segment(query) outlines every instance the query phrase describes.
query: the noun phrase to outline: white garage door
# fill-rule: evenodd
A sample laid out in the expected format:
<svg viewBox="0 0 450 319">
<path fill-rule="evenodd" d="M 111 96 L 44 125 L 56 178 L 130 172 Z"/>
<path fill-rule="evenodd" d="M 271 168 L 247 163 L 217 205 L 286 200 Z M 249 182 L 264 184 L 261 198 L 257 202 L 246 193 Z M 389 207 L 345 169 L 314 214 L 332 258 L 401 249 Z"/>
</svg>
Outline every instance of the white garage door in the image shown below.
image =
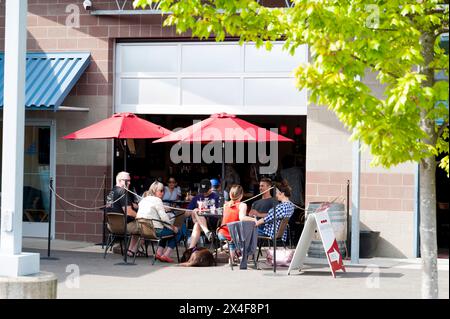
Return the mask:
<svg viewBox="0 0 450 319">
<path fill-rule="evenodd" d="M 241 46 L 234 42 L 219 43 L 203 42 L 183 42 L 181 43 L 117 43 L 116 53 L 115 112 L 130 112 L 144 114 L 208 114 L 224 112 L 240 115 L 280 115 L 306 115 L 307 98 L 306 91 L 300 91 L 296 89 L 292 71 L 300 64 L 307 61 L 307 47 L 298 48 L 295 57 L 282 50 L 282 43 L 275 43 L 271 52 L 257 48 L 251 44 Z"/>
</svg>

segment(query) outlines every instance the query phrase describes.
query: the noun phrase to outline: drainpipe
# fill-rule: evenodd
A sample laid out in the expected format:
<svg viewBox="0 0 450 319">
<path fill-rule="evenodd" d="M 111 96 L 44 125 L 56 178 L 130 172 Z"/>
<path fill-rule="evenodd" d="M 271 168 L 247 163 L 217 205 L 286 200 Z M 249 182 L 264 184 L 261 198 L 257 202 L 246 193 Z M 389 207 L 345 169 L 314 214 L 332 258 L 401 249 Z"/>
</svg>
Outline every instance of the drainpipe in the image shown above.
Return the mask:
<svg viewBox="0 0 450 319">
<path fill-rule="evenodd" d="M 353 161 L 352 178 L 352 222 L 351 245 L 351 264 L 359 264 L 360 228 L 360 177 L 361 161 L 360 144 L 360 140 L 353 142 L 352 163 Z"/>
</svg>

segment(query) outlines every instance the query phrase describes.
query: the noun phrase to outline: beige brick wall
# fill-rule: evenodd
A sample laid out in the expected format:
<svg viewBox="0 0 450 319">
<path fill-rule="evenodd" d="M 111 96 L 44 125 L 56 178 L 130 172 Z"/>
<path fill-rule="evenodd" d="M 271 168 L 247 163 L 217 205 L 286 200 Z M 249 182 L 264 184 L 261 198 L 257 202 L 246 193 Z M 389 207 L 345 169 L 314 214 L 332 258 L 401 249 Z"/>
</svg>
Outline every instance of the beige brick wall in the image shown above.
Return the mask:
<svg viewBox="0 0 450 319">
<path fill-rule="evenodd" d="M 324 172 L 328 171 L 341 172 L 351 172 L 352 164 L 352 146 L 349 142 L 350 134 L 338 120 L 335 115 L 324 107 L 308 105 L 307 122 L 307 126 L 306 157 L 307 155 L 306 168 L 306 172 Z"/>
<path fill-rule="evenodd" d="M 367 148 L 361 155 L 361 186 L 360 190 L 361 206 L 361 229 L 368 228 L 379 231 L 381 238 L 377 254 L 378 256 L 393 257 L 412 257 L 414 232 L 413 228 L 414 180 L 415 165 L 411 163 L 405 163 L 389 169 L 371 166 L 370 162 L 372 158 Z M 325 108 L 313 105 L 308 108 L 307 123 L 306 182 L 306 205 L 311 202 L 337 200 L 346 204 L 347 180 L 352 181 L 352 144 L 348 130 L 340 123 L 334 114 Z M 369 76 L 368 81 L 372 81 Z"/>
<path fill-rule="evenodd" d="M 375 212 L 371 211 L 361 210 L 360 214 L 361 230 L 367 230 L 380 231 L 380 237 L 376 253 L 376 256 L 382 257 L 401 258 L 410 258 L 414 257 L 414 249 L 413 245 L 414 237 L 414 226 L 413 214 L 408 211 L 386 211 L 380 210 Z"/>
</svg>

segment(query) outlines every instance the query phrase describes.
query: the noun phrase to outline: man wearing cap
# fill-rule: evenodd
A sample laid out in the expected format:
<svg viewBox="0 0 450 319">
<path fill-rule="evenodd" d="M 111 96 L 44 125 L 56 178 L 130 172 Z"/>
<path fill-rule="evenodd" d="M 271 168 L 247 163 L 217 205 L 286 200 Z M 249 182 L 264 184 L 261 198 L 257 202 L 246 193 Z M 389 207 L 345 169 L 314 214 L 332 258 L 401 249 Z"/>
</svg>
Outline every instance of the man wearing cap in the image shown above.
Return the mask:
<svg viewBox="0 0 450 319">
<path fill-rule="evenodd" d="M 199 240 L 202 230 L 204 232 L 208 240 L 211 241 L 212 239 L 212 232 L 208 229 L 208 225 L 207 221 L 205 217 L 199 215 L 198 201 L 204 203 L 202 210 L 207 210 L 208 213 L 215 209 L 219 203 L 220 199 L 218 195 L 214 193 L 212 188 L 211 181 L 207 179 L 203 179 L 200 183 L 198 195 L 195 196 L 188 205 L 187 209 L 192 210 L 191 216 L 194 223 L 194 226 L 192 231 L 190 244 L 189 248 L 194 248 L 197 244 Z M 218 217 L 210 217 L 209 223 L 214 227 L 218 224 L 219 215 Z"/>
<path fill-rule="evenodd" d="M 223 193 L 221 188 L 221 184 L 219 180 L 215 178 L 214 178 L 210 180 L 212 187 L 212 192 L 216 194 L 218 197 L 220 202 L 216 203 L 216 207 L 221 209 L 223 207 L 224 201 L 224 193 Z"/>
</svg>

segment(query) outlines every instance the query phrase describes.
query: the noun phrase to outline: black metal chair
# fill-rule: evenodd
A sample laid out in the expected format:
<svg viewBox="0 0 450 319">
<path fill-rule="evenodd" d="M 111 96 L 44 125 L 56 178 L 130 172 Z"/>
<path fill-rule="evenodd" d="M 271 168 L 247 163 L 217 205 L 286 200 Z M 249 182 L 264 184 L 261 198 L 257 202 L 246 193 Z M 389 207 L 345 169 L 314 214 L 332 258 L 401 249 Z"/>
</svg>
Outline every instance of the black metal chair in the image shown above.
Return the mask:
<svg viewBox="0 0 450 319">
<path fill-rule="evenodd" d="M 109 248 L 112 250 L 113 244 L 117 241 L 119 241 L 122 255 L 124 254 L 124 245 L 126 250 L 128 249 L 127 245 L 128 245 L 129 238 L 132 234 L 128 230 L 130 230 L 129 224 L 127 225 L 127 233 L 125 237 L 124 230 L 124 221 L 125 223 L 124 215 L 120 213 L 115 213 L 111 212 L 106 214 L 106 225 L 108 232 L 108 236 L 104 253 L 104 258 L 106 258 L 106 255 Z"/>
<path fill-rule="evenodd" d="M 216 229 L 215 236 L 217 239 L 217 245 L 215 248 L 215 258 L 217 261 L 219 247 L 223 252 L 222 242 L 226 243 L 226 244 L 228 248 L 229 251 L 230 241 L 226 239 L 226 238 L 222 240 L 218 237 L 220 229 L 224 228 L 227 225 L 222 225 Z M 234 262 L 231 257 L 230 250 L 229 252 L 228 250 L 229 261 L 229 265 L 230 263 L 231 270 L 233 270 L 233 262 Z"/>
<path fill-rule="evenodd" d="M 282 240 L 285 230 L 289 227 L 288 225 L 290 218 L 291 217 L 283 217 L 276 220 L 281 220 L 280 226 L 279 226 L 276 234 L 276 238 L 277 242 L 281 240 L 284 247 L 285 248 L 286 248 L 286 244 L 287 243 Z M 259 257 L 262 253 L 261 249 L 263 242 L 268 242 L 268 246 L 269 250 L 274 239 L 270 236 L 260 235 L 258 235 L 258 252 L 256 260 L 258 261 Z"/>
<path fill-rule="evenodd" d="M 152 264 L 155 264 L 156 260 L 156 253 L 153 244 L 154 242 L 158 246 L 160 241 L 163 239 L 168 239 L 175 238 L 176 234 L 165 236 L 160 236 L 162 237 L 157 236 L 153 223 L 153 221 L 156 221 L 166 225 L 170 225 L 172 224 L 156 219 L 137 219 L 136 221 L 139 229 L 138 234 L 138 242 L 139 244 L 143 238 L 145 242 L 145 252 L 148 257 L 148 247 L 147 242 L 151 242 L 154 259 Z M 180 261 L 179 254 L 178 245 L 176 245 L 176 249 L 178 264 Z M 133 262 L 135 261 L 136 255 L 135 253 Z"/>
</svg>

